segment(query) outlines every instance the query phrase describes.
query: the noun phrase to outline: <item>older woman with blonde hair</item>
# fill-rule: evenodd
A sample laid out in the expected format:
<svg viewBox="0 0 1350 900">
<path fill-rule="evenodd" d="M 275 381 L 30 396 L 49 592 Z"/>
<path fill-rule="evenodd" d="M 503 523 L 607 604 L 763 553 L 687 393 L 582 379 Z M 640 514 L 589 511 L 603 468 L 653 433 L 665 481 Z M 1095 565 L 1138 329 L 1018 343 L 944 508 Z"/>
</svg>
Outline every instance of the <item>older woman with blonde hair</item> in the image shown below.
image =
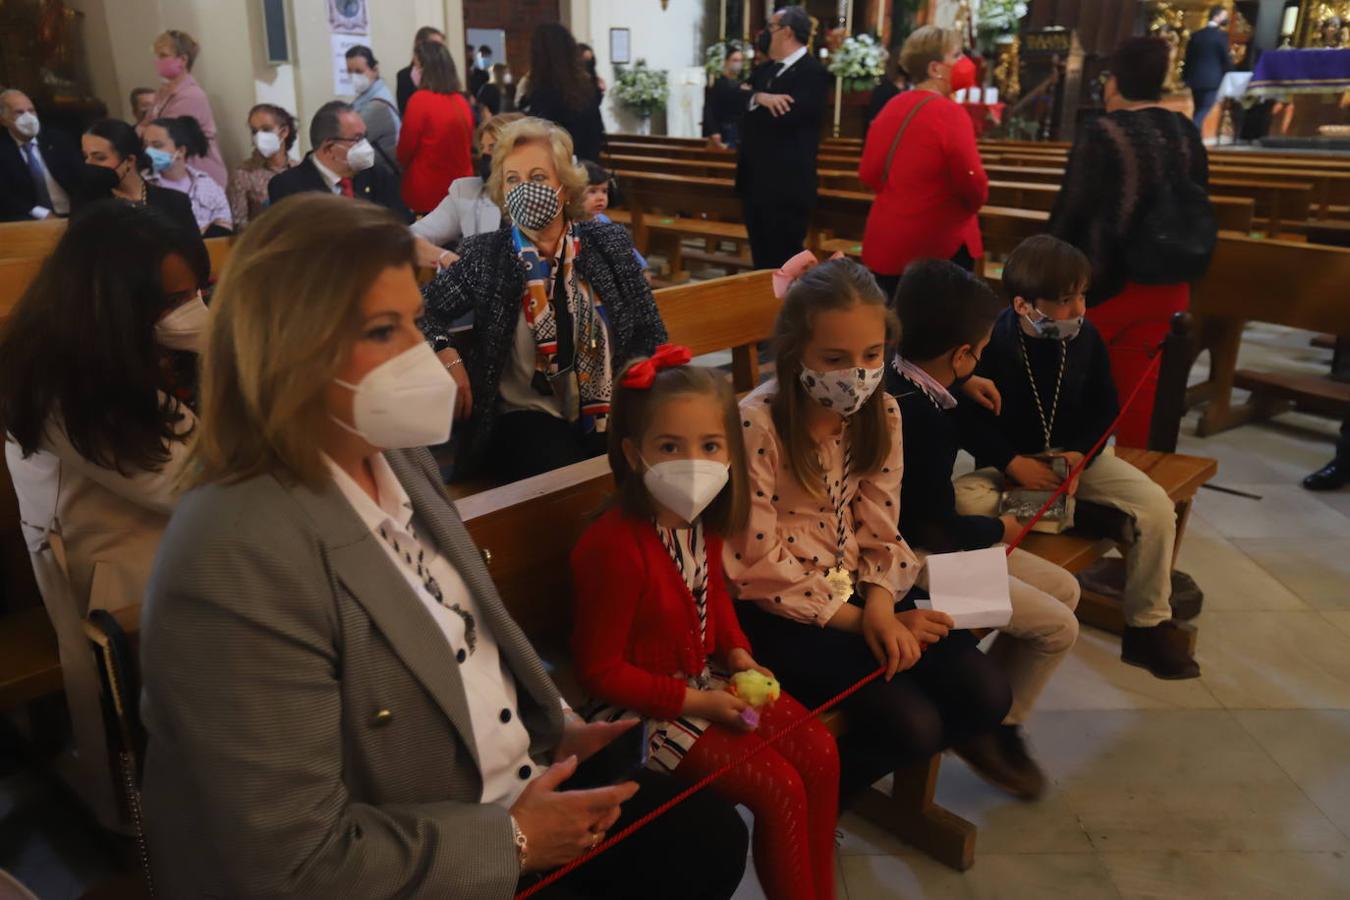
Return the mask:
<svg viewBox="0 0 1350 900">
<path fill-rule="evenodd" d="M 566 863 L 677 792 L 670 780 L 611 769 L 600 751 L 627 730 L 625 723 L 585 724 L 567 708 L 541 662 L 503 606 L 476 548 L 447 497 L 425 445 L 448 438 L 455 385 L 416 327 L 423 306 L 414 275 L 414 241 L 404 224 L 373 204 L 313 192 L 266 210 L 240 238 L 214 297 L 202 375 L 202 416 L 189 457 L 188 486 L 160 542 L 142 618 L 143 717 L 148 735 L 144 782 L 145 819 L 158 894 L 171 897 L 456 897 L 506 900 L 550 869 Z M 554 897 L 594 896 L 612 885 L 641 885 L 676 850 L 702 863 L 663 877 L 659 896 L 728 897 L 745 866 L 746 833 L 733 808 L 710 795 L 695 798 L 560 881 Z M 609 787 L 573 791 L 580 781 Z"/>
<path fill-rule="evenodd" d="M 427 308 L 422 329 L 461 387 L 460 414 L 470 419 L 456 458 L 456 479 L 484 474 L 502 481 L 516 480 L 603 454 L 613 376 L 632 358 L 648 355 L 666 339 L 666 332 L 626 231 L 618 224 L 579 221 L 587 182 L 585 170 L 573 162 L 573 144 L 566 130 L 544 119 L 526 118 L 507 126 L 496 142 L 487 183 L 488 195 L 510 216 L 511 226 L 464 240 L 461 261 L 440 272 L 424 289 Z M 469 311 L 475 316 L 472 334 L 452 346 L 450 324 Z"/>
<path fill-rule="evenodd" d="M 224 190 L 228 185 L 228 174 L 217 143 L 217 128 L 207 95 L 190 73 L 200 52 L 200 44 L 187 32 L 171 29 L 159 35 L 154 41 L 153 49 L 157 71 L 162 80 L 149 114 L 136 125 L 137 132 L 143 136 L 146 129 L 156 119 L 189 116 L 196 120 L 207 140 L 207 153 L 196 162 L 197 166 L 208 175 Z"/>
</svg>

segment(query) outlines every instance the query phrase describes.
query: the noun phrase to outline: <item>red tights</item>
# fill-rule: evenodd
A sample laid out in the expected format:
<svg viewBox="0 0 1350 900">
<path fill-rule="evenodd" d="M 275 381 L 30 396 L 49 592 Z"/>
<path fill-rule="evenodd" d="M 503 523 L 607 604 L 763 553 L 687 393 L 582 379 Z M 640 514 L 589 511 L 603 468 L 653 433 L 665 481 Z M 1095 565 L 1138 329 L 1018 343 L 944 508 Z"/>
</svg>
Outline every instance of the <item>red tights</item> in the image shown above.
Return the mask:
<svg viewBox="0 0 1350 900">
<path fill-rule="evenodd" d="M 754 816 L 753 853 L 759 880 L 769 900 L 831 900 L 834 896 L 835 829 L 839 786 L 839 759 L 834 739 L 817 719 L 804 724 L 714 782 L 711 786 L 731 801 L 748 807 Z M 695 743 L 676 770 L 677 777 L 694 781 L 734 761 L 806 713 L 802 705 L 785 694 L 761 711 L 758 731 L 739 734 L 713 724 Z"/>
</svg>

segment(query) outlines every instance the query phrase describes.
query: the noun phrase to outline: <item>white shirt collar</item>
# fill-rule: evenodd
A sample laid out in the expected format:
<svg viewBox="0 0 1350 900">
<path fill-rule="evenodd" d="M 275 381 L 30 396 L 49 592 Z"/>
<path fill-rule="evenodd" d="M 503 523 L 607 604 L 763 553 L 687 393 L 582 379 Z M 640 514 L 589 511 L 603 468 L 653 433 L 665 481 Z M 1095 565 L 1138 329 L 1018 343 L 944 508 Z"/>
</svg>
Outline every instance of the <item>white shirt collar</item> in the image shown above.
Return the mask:
<svg viewBox="0 0 1350 900">
<path fill-rule="evenodd" d="M 315 154 L 311 154 L 311 159 L 318 171 L 325 181 L 330 191 L 333 191 L 341 179 L 341 177 L 325 166 Z"/>
<path fill-rule="evenodd" d="M 392 521 L 397 528 L 406 531 L 413 517 L 414 510 L 410 499 L 382 454 L 376 454 L 370 460 L 379 500 L 375 501 L 342 469 L 327 454 L 322 455 L 333 477 L 335 484 L 367 527 L 374 533 L 387 521 Z"/>
<path fill-rule="evenodd" d="M 807 54 L 809 48 L 806 46 L 802 46 L 788 56 L 779 62 L 780 67 L 774 77 L 780 75 Z"/>
<path fill-rule="evenodd" d="M 25 147 L 32 145 L 36 150 L 37 146 L 36 141 L 36 136 L 25 140 L 22 140 L 16 137 L 6 129 L 6 132 L 21 150 Z"/>
</svg>

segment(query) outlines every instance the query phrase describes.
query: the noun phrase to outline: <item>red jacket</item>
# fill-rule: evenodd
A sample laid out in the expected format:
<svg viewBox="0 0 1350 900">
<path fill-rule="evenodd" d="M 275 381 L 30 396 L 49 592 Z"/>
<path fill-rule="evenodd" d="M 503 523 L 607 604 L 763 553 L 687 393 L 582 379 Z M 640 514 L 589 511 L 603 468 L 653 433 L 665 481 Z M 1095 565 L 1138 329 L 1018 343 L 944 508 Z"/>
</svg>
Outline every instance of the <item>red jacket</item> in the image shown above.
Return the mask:
<svg viewBox="0 0 1350 900">
<path fill-rule="evenodd" d="M 402 170 L 401 195 L 409 209 L 416 213 L 430 213 L 444 198 L 453 179 L 474 175 L 471 153 L 474 126 L 472 113 L 466 100 L 459 94 L 442 94 L 420 89 L 412 95 L 403 117 L 397 147 L 398 162 Z"/>
<path fill-rule="evenodd" d="M 950 259 L 964 244 L 972 257 L 981 257 L 983 249 L 977 214 L 988 198 L 988 178 L 982 166 L 971 121 L 966 111 L 953 101 L 922 90 L 910 90 L 891 99 L 870 126 L 859 167 L 859 178 L 878 194 L 870 209 L 864 235 L 862 261 L 870 270 L 883 275 L 900 275 L 911 261 L 921 258 Z M 886 158 L 900 125 L 915 105 L 925 97 L 933 97 L 911 120 L 897 147 L 888 176 L 883 185 Z"/>
<path fill-rule="evenodd" d="M 736 648 L 750 649 L 736 618 L 721 566 L 722 540 L 711 534 L 706 536 L 709 572 L 705 645 L 697 645 L 697 613 L 684 581 L 651 523 L 633 520 L 617 508 L 609 510 L 587 530 L 571 554 L 575 607 L 572 649 L 579 683 L 595 698 L 659 719 L 673 719 L 681 714 L 687 685 L 676 673 L 698 674 L 712 655 L 722 659 Z"/>
</svg>

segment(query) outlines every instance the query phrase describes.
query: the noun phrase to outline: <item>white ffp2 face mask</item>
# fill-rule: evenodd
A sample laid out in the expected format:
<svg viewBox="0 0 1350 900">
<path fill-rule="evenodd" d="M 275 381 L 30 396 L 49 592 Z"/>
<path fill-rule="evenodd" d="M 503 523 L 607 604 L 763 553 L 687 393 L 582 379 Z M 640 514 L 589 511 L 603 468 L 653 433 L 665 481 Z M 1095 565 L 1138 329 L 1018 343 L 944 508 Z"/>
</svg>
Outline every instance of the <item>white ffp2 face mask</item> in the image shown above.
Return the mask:
<svg viewBox="0 0 1350 900">
<path fill-rule="evenodd" d="M 26 112 L 15 118 L 15 126 L 18 132 L 30 140 L 37 136 L 40 130 L 40 123 L 38 118 L 33 112 Z"/>
<path fill-rule="evenodd" d="M 694 460 L 683 459 L 666 461 L 648 466 L 643 476 L 644 485 L 658 503 L 691 525 L 726 485 L 729 479 L 729 465 L 712 460 Z"/>
<path fill-rule="evenodd" d="M 362 94 L 371 86 L 372 82 L 370 76 L 363 73 L 350 74 L 350 80 L 353 91 L 358 96 Z"/>
<path fill-rule="evenodd" d="M 354 392 L 353 426 L 333 417 L 342 428 L 365 439 L 370 445 L 386 450 L 412 448 L 444 443 L 449 439 L 457 390 L 455 381 L 437 358 L 428 343 L 420 342 L 415 346 L 372 369 L 356 385 L 335 378 L 336 383 Z"/>
<path fill-rule="evenodd" d="M 360 172 L 373 167 L 375 160 L 375 152 L 373 146 L 364 138 L 349 149 L 347 156 L 347 163 L 354 172 Z"/>
<path fill-rule="evenodd" d="M 204 338 L 209 316 L 209 311 L 203 300 L 200 291 L 195 296 L 160 318 L 155 325 L 155 339 L 164 348 L 182 351 L 201 353 L 204 346 Z"/>
<path fill-rule="evenodd" d="M 263 157 L 269 158 L 280 150 L 282 146 L 282 141 L 279 135 L 274 132 L 261 131 L 254 133 L 253 140 L 254 146 Z"/>
<path fill-rule="evenodd" d="M 873 368 L 858 367 L 822 372 L 803 366 L 800 375 L 800 380 L 808 395 L 822 406 L 845 417 L 853 416 L 866 402 L 882 382 L 884 375 L 884 366 Z"/>
</svg>

